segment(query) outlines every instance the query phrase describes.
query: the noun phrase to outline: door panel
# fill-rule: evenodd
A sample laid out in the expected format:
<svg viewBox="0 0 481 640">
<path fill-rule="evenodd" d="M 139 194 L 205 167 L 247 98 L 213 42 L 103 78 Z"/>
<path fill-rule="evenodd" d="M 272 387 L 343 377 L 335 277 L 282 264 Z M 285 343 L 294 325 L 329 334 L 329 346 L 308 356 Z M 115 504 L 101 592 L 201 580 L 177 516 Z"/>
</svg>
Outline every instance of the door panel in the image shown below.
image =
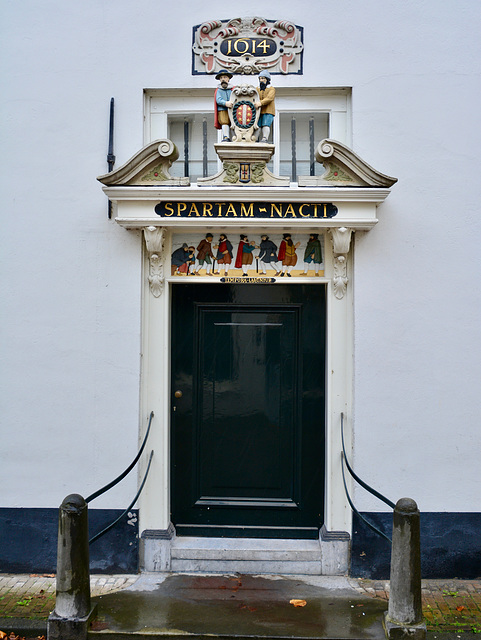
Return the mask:
<svg viewBox="0 0 481 640">
<path fill-rule="evenodd" d="M 172 332 L 172 518 L 179 534 L 314 537 L 322 523 L 324 480 L 324 286 L 202 285 L 181 284 L 173 287 Z M 173 398 L 176 390 L 183 391 L 180 399 Z"/>
</svg>

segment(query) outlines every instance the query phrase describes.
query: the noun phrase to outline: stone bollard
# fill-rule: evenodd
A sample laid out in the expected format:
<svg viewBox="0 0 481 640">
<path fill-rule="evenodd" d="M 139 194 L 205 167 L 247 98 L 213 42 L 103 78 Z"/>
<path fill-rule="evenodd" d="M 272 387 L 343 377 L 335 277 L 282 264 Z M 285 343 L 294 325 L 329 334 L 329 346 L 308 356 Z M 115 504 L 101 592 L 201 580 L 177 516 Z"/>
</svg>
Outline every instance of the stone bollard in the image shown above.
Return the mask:
<svg viewBox="0 0 481 640">
<path fill-rule="evenodd" d="M 47 636 L 48 640 L 86 640 L 88 623 L 93 613 L 90 600 L 89 548 L 88 539 L 88 507 L 83 497 L 77 494 L 71 494 L 65 498 L 59 509 L 59 518 L 57 560 L 56 595 L 56 605 L 48 620 Z"/>
<path fill-rule="evenodd" d="M 389 607 L 385 615 L 384 624 L 386 635 L 390 640 L 399 640 L 403 638 L 409 638 L 413 640 L 423 640 L 426 636 L 426 625 L 423 620 L 421 594 L 421 564 L 420 541 L 420 514 L 415 501 L 409 498 L 402 498 L 396 504 L 393 515 L 393 525 Z"/>
</svg>

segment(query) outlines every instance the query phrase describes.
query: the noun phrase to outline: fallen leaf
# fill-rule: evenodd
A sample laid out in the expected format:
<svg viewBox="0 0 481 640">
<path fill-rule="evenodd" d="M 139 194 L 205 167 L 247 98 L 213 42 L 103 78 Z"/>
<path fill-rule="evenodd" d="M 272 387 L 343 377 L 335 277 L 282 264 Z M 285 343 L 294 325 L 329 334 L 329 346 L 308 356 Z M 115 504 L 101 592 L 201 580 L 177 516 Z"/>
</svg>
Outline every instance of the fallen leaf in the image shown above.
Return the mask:
<svg viewBox="0 0 481 640">
<path fill-rule="evenodd" d="M 291 599 L 290 602 L 290 604 L 292 604 L 296 607 L 302 607 L 306 606 L 307 602 L 305 600 L 299 599 Z"/>
<path fill-rule="evenodd" d="M 466 607 L 462 605 L 458 605 L 456 608 L 457 611 L 462 611 L 466 609 Z"/>
</svg>

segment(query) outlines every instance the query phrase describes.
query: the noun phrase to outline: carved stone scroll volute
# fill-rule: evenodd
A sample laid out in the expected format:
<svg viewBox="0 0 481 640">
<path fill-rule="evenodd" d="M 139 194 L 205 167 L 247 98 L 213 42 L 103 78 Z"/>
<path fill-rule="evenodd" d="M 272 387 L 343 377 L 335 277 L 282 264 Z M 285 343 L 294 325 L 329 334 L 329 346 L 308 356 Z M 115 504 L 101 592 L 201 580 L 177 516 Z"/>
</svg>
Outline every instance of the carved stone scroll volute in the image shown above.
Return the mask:
<svg viewBox="0 0 481 640">
<path fill-rule="evenodd" d="M 334 294 L 337 299 L 342 299 L 346 291 L 348 282 L 347 271 L 347 257 L 349 252 L 352 230 L 344 227 L 332 228 L 330 230 L 332 236 L 334 257 L 334 267 L 333 284 Z"/>
<path fill-rule="evenodd" d="M 163 257 L 165 237 L 165 229 L 152 226 L 144 228 L 144 236 L 149 259 L 149 274 L 148 278 L 151 291 L 154 297 L 159 297 L 162 293 L 164 285 L 163 261 Z"/>
</svg>

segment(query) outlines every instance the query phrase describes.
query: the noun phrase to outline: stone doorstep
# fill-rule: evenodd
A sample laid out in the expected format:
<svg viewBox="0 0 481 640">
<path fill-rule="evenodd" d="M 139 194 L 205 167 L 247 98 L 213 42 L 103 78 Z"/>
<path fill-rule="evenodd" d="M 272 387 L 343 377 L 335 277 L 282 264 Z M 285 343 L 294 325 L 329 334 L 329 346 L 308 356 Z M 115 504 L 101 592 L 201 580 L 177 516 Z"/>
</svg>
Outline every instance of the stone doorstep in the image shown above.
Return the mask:
<svg viewBox="0 0 481 640">
<path fill-rule="evenodd" d="M 230 573 L 235 572 L 274 575 L 272 574 L 344 575 L 348 568 L 348 541 L 340 541 L 247 538 L 208 538 L 188 536 L 181 536 L 171 540 L 153 539 L 143 539 L 142 568 L 147 571 L 169 571 L 182 573 L 197 572 Z"/>
<path fill-rule="evenodd" d="M 278 562 L 240 561 L 236 560 L 231 562 L 223 560 L 219 561 L 185 560 L 172 560 L 172 571 L 179 573 L 215 573 L 219 574 L 232 573 L 265 574 L 269 573 L 287 575 L 312 575 L 317 576 L 321 574 L 321 562 L 292 562 L 286 563 Z"/>
<path fill-rule="evenodd" d="M 220 538 L 209 538 L 179 537 L 174 540 L 171 549 L 173 559 L 231 560 L 274 561 L 299 561 L 304 560 L 313 561 L 322 559 L 318 540 L 284 540 L 246 539 L 241 540 Z"/>
</svg>

